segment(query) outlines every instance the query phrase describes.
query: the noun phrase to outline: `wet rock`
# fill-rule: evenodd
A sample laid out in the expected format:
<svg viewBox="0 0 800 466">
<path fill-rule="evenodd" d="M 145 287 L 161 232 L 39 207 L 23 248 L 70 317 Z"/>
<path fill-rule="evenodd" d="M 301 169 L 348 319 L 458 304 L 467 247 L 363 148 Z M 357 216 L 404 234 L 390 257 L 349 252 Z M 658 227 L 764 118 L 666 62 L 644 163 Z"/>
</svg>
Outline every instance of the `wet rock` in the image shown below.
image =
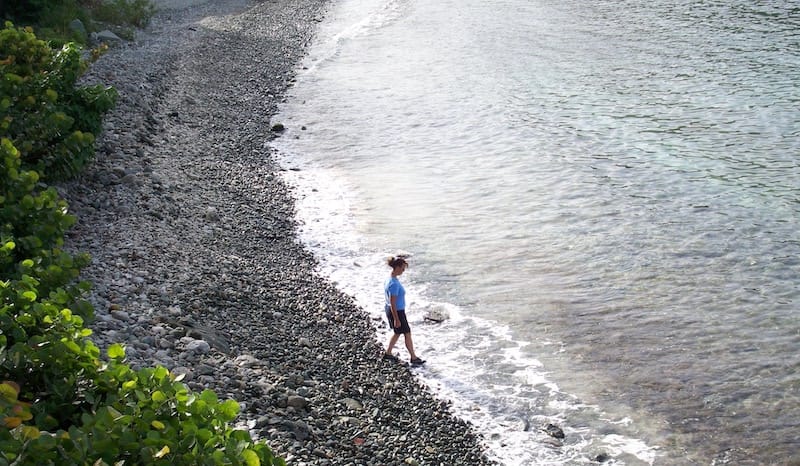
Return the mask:
<svg viewBox="0 0 800 466">
<path fill-rule="evenodd" d="M 599 453 L 594 459 L 594 461 L 601 463 L 607 462 L 611 459 L 610 455 L 609 455 L 605 453 Z"/>
<path fill-rule="evenodd" d="M 558 426 L 554 424 L 548 423 L 543 428 L 544 432 L 554 438 L 559 439 L 564 439 L 565 435 L 562 429 Z"/>
</svg>

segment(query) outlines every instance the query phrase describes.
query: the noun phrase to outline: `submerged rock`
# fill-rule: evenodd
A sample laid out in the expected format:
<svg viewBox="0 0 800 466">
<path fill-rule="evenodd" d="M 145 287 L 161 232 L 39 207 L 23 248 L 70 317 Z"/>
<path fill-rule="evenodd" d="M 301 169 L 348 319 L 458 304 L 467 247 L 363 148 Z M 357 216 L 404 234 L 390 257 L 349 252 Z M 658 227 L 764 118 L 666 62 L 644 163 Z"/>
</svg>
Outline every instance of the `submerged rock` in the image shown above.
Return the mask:
<svg viewBox="0 0 800 466">
<path fill-rule="evenodd" d="M 594 461 L 601 463 L 608 461 L 611 459 L 610 455 L 609 455 L 605 453 L 601 453 L 597 455 L 596 455 L 594 459 Z"/>
<path fill-rule="evenodd" d="M 559 426 L 549 423 L 543 427 L 544 432 L 554 438 L 559 439 L 564 439 L 565 435 L 563 431 Z"/>
</svg>

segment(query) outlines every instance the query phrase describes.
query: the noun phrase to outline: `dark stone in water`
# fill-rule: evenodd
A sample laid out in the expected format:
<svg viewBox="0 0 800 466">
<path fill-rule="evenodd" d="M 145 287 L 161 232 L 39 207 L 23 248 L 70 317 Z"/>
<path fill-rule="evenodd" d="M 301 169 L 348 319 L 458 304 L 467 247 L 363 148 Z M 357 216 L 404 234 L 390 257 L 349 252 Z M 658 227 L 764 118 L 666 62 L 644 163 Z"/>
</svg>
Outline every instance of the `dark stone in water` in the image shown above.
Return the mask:
<svg viewBox="0 0 800 466">
<path fill-rule="evenodd" d="M 605 453 L 600 453 L 593 459 L 597 462 L 602 463 L 607 461 L 611 459 L 609 455 Z"/>
<path fill-rule="evenodd" d="M 285 131 L 286 128 L 285 127 L 282 123 L 276 123 L 271 127 L 271 131 L 274 132 L 279 133 Z"/>
<path fill-rule="evenodd" d="M 546 433 L 552 437 L 559 439 L 565 439 L 565 434 L 561 428 L 553 424 L 546 424 L 543 429 Z"/>
</svg>

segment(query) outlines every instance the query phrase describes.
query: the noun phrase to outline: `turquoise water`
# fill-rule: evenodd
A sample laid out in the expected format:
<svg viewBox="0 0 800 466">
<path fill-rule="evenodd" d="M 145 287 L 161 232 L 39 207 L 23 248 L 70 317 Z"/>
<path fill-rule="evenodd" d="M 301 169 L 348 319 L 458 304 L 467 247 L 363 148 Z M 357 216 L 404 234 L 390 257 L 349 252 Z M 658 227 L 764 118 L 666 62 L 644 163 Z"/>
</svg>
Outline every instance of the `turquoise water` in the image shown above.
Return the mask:
<svg viewBox="0 0 800 466">
<path fill-rule="evenodd" d="M 296 186 L 302 239 L 316 251 L 324 271 L 379 319 L 382 281 L 388 272 L 381 259 L 399 249 L 413 254 L 405 279 L 417 348 L 430 362 L 419 375 L 481 429 L 496 457 L 505 464 L 582 464 L 604 452 L 617 464 L 788 464 L 800 462 L 800 305 L 800 6 L 790 1 L 655 2 L 340 0 L 333 5 L 279 119 L 290 128 L 278 142 L 288 181 Z M 547 423 L 560 424 L 568 436 L 558 443 L 538 428 Z M 431 311 L 447 313 L 451 318 L 437 326 L 422 320 Z"/>
</svg>

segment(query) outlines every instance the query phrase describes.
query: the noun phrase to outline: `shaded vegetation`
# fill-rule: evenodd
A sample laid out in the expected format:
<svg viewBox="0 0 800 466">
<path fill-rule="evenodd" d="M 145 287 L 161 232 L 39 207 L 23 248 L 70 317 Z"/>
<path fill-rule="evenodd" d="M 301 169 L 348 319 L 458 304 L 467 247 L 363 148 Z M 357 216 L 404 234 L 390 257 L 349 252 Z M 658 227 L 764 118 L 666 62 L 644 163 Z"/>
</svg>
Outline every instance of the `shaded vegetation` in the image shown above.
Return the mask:
<svg viewBox="0 0 800 466">
<path fill-rule="evenodd" d="M 109 29 L 123 36 L 131 36 L 133 28 L 141 28 L 147 25 L 156 9 L 150 0 L 15 0 L 0 2 L 0 19 L 9 20 L 18 25 L 33 27 L 39 37 L 45 38 L 59 46 L 71 41 L 86 44 L 88 40 L 88 33 Z M 81 27 L 76 27 L 75 20 L 80 21 Z"/>
</svg>

